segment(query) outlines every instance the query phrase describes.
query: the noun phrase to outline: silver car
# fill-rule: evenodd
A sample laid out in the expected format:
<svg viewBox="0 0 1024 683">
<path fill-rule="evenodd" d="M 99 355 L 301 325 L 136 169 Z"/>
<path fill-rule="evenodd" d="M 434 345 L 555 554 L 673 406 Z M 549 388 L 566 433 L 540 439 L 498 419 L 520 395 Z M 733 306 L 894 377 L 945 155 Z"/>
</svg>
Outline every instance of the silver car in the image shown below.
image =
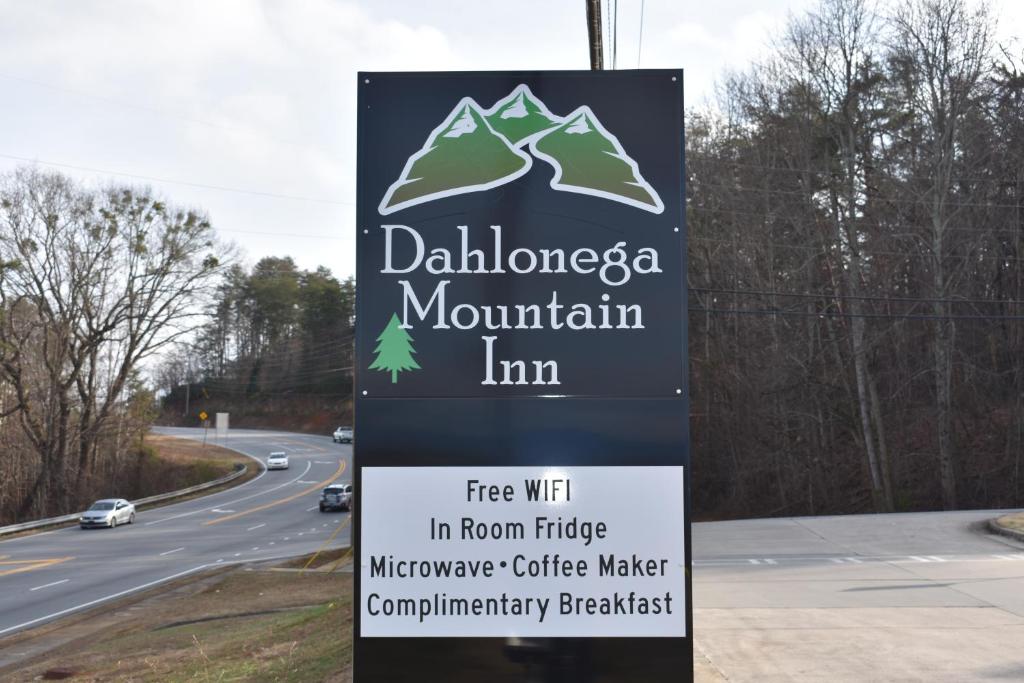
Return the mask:
<svg viewBox="0 0 1024 683">
<path fill-rule="evenodd" d="M 338 509 L 345 511 L 350 511 L 352 504 L 353 488 L 352 484 L 332 484 L 323 489 L 320 499 L 319 506 L 320 512 Z"/>
<path fill-rule="evenodd" d="M 114 528 L 119 524 L 130 524 L 134 522 L 135 516 L 135 505 L 124 499 L 103 499 L 97 501 L 86 511 L 81 516 L 79 522 L 81 528 L 100 527 Z"/>
</svg>

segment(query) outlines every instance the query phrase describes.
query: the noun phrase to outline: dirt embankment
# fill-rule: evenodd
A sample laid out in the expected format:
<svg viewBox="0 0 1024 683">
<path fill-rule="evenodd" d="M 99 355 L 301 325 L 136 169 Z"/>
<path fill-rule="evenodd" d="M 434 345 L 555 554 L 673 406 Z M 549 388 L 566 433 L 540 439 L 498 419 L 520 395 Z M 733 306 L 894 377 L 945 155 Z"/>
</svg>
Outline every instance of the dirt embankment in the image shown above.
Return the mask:
<svg viewBox="0 0 1024 683">
<path fill-rule="evenodd" d="M 264 428 L 312 434 L 331 434 L 339 425 L 352 425 L 352 399 L 319 399 L 308 397 L 275 396 L 256 399 L 209 399 L 201 397 L 191 400 L 187 416 L 182 405 L 176 403 L 166 404 L 158 420 L 160 425 L 194 427 L 203 426 L 198 414 L 205 412 L 209 417 L 211 428 L 216 412 L 227 412 L 230 416 L 230 426 L 237 428 Z"/>
<path fill-rule="evenodd" d="M 231 450 L 210 444 L 162 435 L 148 435 L 134 462 L 129 462 L 110 486 L 109 493 L 97 491 L 97 497 L 108 496 L 137 499 L 181 489 L 211 481 L 227 475 L 243 464 L 248 467 L 247 475 L 252 476 L 257 469 L 249 458 Z"/>
<path fill-rule="evenodd" d="M 234 451 L 214 445 L 162 435 L 148 435 L 140 447 L 123 458 L 110 475 L 89 478 L 79 482 L 79 489 L 74 498 L 66 500 L 55 500 L 41 513 L 31 519 L 45 518 L 80 512 L 93 501 L 102 498 L 123 498 L 134 500 L 186 488 L 218 479 L 231 473 L 240 465 L 247 465 L 247 473 L 224 486 L 236 486 L 258 475 L 259 468 L 251 459 Z M 7 518 L 0 513 L 0 526 L 30 521 L 26 519 Z M 211 491 L 204 491 L 194 495 L 204 495 Z"/>
</svg>

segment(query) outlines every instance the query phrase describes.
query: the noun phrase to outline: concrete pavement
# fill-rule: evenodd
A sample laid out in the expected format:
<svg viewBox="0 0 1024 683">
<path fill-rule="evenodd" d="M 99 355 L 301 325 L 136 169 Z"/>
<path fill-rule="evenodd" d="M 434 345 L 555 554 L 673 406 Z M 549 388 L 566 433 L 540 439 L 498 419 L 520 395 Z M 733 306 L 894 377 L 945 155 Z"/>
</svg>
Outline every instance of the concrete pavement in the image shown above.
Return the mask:
<svg viewBox="0 0 1024 683">
<path fill-rule="evenodd" d="M 997 513 L 985 511 L 751 520 L 693 525 L 695 646 L 716 673 L 729 681 L 1024 681 L 1024 545 L 984 532 L 984 522 Z"/>
</svg>

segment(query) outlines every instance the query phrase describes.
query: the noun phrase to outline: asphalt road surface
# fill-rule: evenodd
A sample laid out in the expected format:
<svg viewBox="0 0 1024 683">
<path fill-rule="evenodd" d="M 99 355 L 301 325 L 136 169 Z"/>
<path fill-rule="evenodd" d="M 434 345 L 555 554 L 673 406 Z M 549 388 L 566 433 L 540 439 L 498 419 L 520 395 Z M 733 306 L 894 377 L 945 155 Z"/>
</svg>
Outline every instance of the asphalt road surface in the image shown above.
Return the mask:
<svg viewBox="0 0 1024 683">
<path fill-rule="evenodd" d="M 1024 545 L 984 532 L 983 523 L 999 511 L 983 511 L 731 521 L 693 525 L 695 646 L 702 680 L 755 681 L 1024 681 Z M 337 531 L 329 548 L 349 544 L 349 514 L 317 512 L 318 491 L 329 481 L 350 481 L 351 448 L 323 437 L 276 432 L 234 430 L 224 445 L 262 460 L 274 449 L 290 453 L 290 470 L 267 472 L 235 489 L 138 514 L 135 525 L 88 531 L 71 528 L 0 542 L 0 637 L 212 566 L 315 552 Z M 198 438 L 199 430 L 161 429 L 161 433 Z"/>
<path fill-rule="evenodd" d="M 315 552 L 331 538 L 327 548 L 349 545 L 349 513 L 319 513 L 318 506 L 319 491 L 329 482 L 351 481 L 351 446 L 332 443 L 332 438 L 270 431 L 232 430 L 221 445 L 263 461 L 271 451 L 283 450 L 289 454 L 290 469 L 265 471 L 245 484 L 219 493 L 138 513 L 134 524 L 108 529 L 67 528 L 0 542 L 0 637 L 220 564 L 256 561 Z M 158 433 L 201 439 L 201 429 L 158 428 Z"/>
<path fill-rule="evenodd" d="M 1024 545 L 985 532 L 984 523 L 999 512 L 981 511 L 751 520 L 693 525 L 695 646 L 707 660 L 716 680 L 743 681 L 1024 681 Z"/>
</svg>

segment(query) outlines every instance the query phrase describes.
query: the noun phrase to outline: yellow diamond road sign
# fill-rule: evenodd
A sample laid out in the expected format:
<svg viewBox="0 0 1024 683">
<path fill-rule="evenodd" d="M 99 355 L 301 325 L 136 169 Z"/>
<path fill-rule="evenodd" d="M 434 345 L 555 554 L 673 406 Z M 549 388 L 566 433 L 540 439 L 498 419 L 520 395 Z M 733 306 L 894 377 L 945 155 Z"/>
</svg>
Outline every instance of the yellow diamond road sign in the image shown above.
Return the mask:
<svg viewBox="0 0 1024 683">
<path fill-rule="evenodd" d="M 199 418 L 204 421 L 208 418 L 208 414 L 204 411 L 203 411 L 199 413 Z"/>
</svg>

